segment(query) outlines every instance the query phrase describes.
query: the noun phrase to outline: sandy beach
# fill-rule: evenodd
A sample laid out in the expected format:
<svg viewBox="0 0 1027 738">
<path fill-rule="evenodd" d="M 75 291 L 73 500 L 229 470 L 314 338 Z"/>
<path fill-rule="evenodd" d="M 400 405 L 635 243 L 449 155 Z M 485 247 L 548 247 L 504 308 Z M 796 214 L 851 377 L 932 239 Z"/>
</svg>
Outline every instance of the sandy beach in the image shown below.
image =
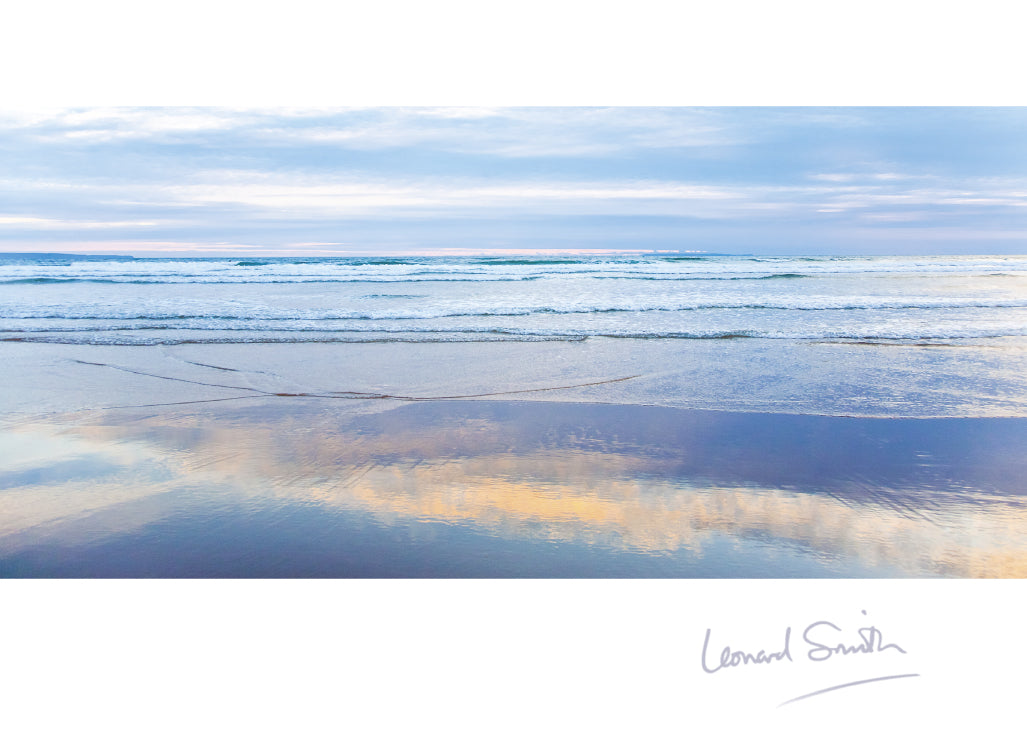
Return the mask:
<svg viewBox="0 0 1027 738">
<path fill-rule="evenodd" d="M 719 344 L 724 371 L 682 391 L 694 373 L 684 353 L 675 367 L 658 346 L 596 341 L 560 347 L 514 344 L 107 347 L 7 343 L 0 347 L 10 368 L 4 398 L 0 575 L 12 577 L 1016 577 L 1027 576 L 1027 520 L 1023 511 L 1027 417 L 1000 417 L 1001 398 L 972 418 L 950 409 L 948 417 L 898 417 L 886 383 L 863 384 L 861 416 L 846 415 L 845 374 L 818 375 L 790 367 L 745 388 L 760 347 Z M 881 360 L 924 347 L 822 347 L 860 353 L 882 373 L 900 373 L 905 359 Z M 916 386 L 891 387 L 915 411 Z M 937 377 L 920 376 L 923 386 L 938 388 Z"/>
</svg>

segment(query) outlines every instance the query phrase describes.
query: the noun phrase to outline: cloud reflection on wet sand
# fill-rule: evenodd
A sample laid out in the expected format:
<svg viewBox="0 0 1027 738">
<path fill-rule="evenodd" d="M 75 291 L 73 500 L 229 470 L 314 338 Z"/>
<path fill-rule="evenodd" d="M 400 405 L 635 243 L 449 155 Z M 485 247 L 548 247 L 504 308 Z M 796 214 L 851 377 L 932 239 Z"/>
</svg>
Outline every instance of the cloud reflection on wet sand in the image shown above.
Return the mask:
<svg viewBox="0 0 1027 738">
<path fill-rule="evenodd" d="M 842 562 L 917 576 L 1027 577 L 1027 514 L 1016 489 L 996 488 L 1014 476 L 994 469 L 995 458 L 968 457 L 945 489 L 935 465 L 925 464 L 919 486 L 916 470 L 893 474 L 888 487 L 867 468 L 867 478 L 852 478 L 865 461 L 859 449 L 841 448 L 832 472 L 791 471 L 789 465 L 805 457 L 811 467 L 830 466 L 831 454 L 811 448 L 809 437 L 797 431 L 776 450 L 753 446 L 753 438 L 724 441 L 736 429 L 716 430 L 717 415 L 639 408 L 630 411 L 532 403 L 445 403 L 410 406 L 375 415 L 347 415 L 330 403 L 254 404 L 248 408 L 155 414 L 111 413 L 81 417 L 62 426 L 24 427 L 36 449 L 51 445 L 55 459 L 107 459 L 108 464 L 68 468 L 68 478 L 9 477 L 23 482 L 7 490 L 0 520 L 0 552 L 73 535 L 79 540 L 142 528 L 198 500 L 231 497 L 257 507 L 281 500 L 359 513 L 388 526 L 418 521 L 462 526 L 508 539 L 578 543 L 645 555 L 702 557 L 715 536 Z M 878 440 L 871 443 L 884 468 L 905 469 L 900 462 L 918 455 L 890 452 Z M 761 416 L 753 428 L 775 424 L 774 416 Z M 84 533 L 80 522 L 87 514 L 92 522 Z M 983 473 L 984 485 L 969 485 Z"/>
</svg>

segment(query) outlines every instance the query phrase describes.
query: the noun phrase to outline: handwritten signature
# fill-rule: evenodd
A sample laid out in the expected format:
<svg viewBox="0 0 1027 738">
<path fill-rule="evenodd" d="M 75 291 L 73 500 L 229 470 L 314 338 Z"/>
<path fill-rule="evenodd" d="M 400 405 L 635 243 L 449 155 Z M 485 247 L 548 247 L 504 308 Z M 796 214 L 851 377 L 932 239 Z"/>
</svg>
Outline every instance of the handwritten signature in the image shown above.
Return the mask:
<svg viewBox="0 0 1027 738">
<path fill-rule="evenodd" d="M 875 626 L 860 627 L 847 636 L 843 628 L 828 620 L 820 620 L 807 625 L 802 633 L 806 659 L 811 662 L 822 663 L 836 657 L 860 654 L 870 655 L 892 650 L 902 654 L 908 654 L 906 650 L 897 643 L 885 641 L 883 632 Z M 701 654 L 701 667 L 708 674 L 714 674 L 723 669 L 757 665 L 765 665 L 795 661 L 792 652 L 792 627 L 786 627 L 778 649 L 766 648 L 756 651 L 744 651 L 725 644 L 716 657 L 716 648 L 711 649 L 712 629 L 707 628 Z M 862 680 L 834 686 L 792 699 L 784 704 L 845 687 L 877 681 L 915 676 L 919 674 L 898 674 Z"/>
</svg>

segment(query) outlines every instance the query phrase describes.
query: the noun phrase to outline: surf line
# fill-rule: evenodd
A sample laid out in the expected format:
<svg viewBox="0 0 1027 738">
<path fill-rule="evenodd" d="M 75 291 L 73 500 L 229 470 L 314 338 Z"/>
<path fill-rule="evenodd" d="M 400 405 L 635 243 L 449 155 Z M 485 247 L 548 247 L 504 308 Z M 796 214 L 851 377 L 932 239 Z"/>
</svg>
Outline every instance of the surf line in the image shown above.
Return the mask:
<svg viewBox="0 0 1027 738">
<path fill-rule="evenodd" d="M 263 396 L 268 397 L 303 397 L 333 399 L 388 399 L 406 401 L 430 401 L 464 399 L 580 388 L 621 382 L 640 377 L 642 375 L 632 375 L 604 380 L 561 386 L 511 390 L 472 394 L 441 396 L 410 396 L 365 392 L 344 391 L 327 393 L 287 392 L 274 392 L 251 387 L 204 382 L 182 378 L 165 376 L 110 364 L 72 359 L 77 363 L 108 368 L 144 376 L 205 386 L 248 391 L 257 394 L 238 397 L 136 406 L 122 406 L 108 409 L 120 409 L 132 407 L 154 407 L 160 405 L 190 404 L 208 402 L 213 402 Z M 217 366 L 216 368 L 231 371 L 239 371 Z"/>
<path fill-rule="evenodd" d="M 912 673 L 908 674 L 902 674 L 885 676 L 862 680 L 846 683 L 830 687 L 799 696 L 781 703 L 778 707 L 793 703 L 811 697 L 827 693 L 833 691 L 849 687 L 876 682 L 896 679 L 921 676 L 917 673 Z"/>
</svg>

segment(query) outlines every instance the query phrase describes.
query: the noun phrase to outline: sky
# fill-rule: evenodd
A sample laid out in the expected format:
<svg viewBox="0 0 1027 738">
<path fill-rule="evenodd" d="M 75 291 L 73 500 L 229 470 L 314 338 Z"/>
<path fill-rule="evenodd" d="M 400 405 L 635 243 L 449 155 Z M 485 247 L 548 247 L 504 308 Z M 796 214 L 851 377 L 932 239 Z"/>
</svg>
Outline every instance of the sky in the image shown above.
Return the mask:
<svg viewBox="0 0 1027 738">
<path fill-rule="evenodd" d="M 1027 254 L 1027 108 L 807 107 L 458 107 L 284 108 L 90 107 L 0 110 L 0 252 L 238 255 L 432 253 L 508 251 L 659 250 L 769 254 Z"/>
</svg>

